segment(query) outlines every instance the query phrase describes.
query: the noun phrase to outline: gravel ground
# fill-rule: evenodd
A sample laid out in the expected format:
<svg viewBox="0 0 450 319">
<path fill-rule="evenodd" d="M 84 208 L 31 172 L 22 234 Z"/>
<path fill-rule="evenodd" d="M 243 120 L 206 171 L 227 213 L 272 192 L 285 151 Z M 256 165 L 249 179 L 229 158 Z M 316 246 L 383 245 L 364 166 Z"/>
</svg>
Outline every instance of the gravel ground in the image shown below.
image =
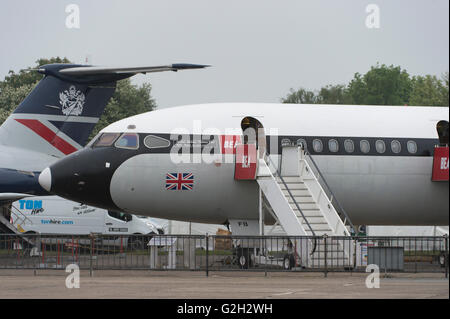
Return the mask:
<svg viewBox="0 0 450 319">
<path fill-rule="evenodd" d="M 355 273 L 351 275 L 346 273 L 329 273 L 326 279 L 322 273 L 268 273 L 266 278 L 264 273 L 220 272 L 211 272 L 207 278 L 204 272 L 156 271 L 128 271 L 110 270 L 95 271 L 92 278 L 87 271 L 82 271 L 80 278 L 80 288 L 67 289 L 65 283 L 67 274 L 62 270 L 38 270 L 35 275 L 33 270 L 0 270 L 0 298 L 161 298 L 175 298 L 179 299 L 202 298 L 223 298 L 227 299 L 242 298 L 255 298 L 260 299 L 269 298 L 311 298 L 315 299 L 332 298 L 449 298 L 449 281 L 441 274 L 391 274 L 386 277 L 382 274 L 380 280 L 380 288 L 367 289 L 365 283 L 367 274 Z"/>
</svg>

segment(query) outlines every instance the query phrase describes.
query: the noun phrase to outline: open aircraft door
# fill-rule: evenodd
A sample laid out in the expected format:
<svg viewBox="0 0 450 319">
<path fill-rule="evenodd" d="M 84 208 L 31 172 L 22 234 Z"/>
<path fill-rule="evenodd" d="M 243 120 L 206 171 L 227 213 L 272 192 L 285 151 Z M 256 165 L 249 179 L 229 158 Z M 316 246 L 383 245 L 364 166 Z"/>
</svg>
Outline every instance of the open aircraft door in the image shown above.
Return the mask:
<svg viewBox="0 0 450 319">
<path fill-rule="evenodd" d="M 258 167 L 258 158 L 265 155 L 266 145 L 266 139 L 263 126 L 260 121 L 252 117 L 245 117 L 241 122 L 241 126 L 243 133 L 242 140 L 241 138 L 242 143 L 236 145 L 235 164 L 235 180 L 255 180 Z"/>
<path fill-rule="evenodd" d="M 449 125 L 448 121 L 443 120 L 438 122 L 436 128 L 438 133 L 439 139 L 439 145 L 434 148 L 433 161 L 432 181 L 449 181 Z"/>
</svg>

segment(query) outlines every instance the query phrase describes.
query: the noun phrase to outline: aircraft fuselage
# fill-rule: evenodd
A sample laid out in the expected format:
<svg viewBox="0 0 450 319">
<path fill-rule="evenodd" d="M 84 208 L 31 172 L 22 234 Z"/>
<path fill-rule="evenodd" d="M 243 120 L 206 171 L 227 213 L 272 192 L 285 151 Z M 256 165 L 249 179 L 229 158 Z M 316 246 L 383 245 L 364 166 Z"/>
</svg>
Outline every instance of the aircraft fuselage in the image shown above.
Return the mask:
<svg viewBox="0 0 450 319">
<path fill-rule="evenodd" d="M 435 127 L 438 120 L 448 119 L 448 108 L 421 108 L 353 106 L 332 106 L 241 104 L 221 104 L 181 107 L 146 113 L 117 122 L 104 129 L 101 133 L 118 133 L 113 145 L 96 146 L 97 138 L 84 149 L 69 156 L 49 167 L 51 192 L 69 199 L 104 208 L 160 218 L 211 223 L 224 223 L 232 219 L 258 219 L 258 184 L 254 181 L 239 181 L 234 179 L 235 155 L 226 150 L 226 142 L 232 143 L 229 136 L 240 136 L 241 120 L 248 115 L 257 118 L 264 127 L 268 152 L 273 160 L 279 161 L 283 145 L 304 143 L 330 186 L 354 224 L 387 225 L 448 225 L 449 215 L 448 182 L 435 182 L 431 180 L 434 147 L 439 143 Z M 126 144 L 134 134 L 137 140 L 129 148 Z"/>
</svg>

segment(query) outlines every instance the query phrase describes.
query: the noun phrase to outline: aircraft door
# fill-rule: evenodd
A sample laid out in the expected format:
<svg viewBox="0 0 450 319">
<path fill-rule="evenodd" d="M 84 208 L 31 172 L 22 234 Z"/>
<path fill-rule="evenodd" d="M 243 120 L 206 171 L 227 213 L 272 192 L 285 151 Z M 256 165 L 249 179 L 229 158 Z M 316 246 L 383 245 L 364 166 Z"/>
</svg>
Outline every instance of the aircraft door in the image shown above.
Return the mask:
<svg viewBox="0 0 450 319">
<path fill-rule="evenodd" d="M 236 150 L 235 179 L 240 180 L 256 180 L 258 159 L 264 156 L 266 149 L 266 140 L 262 124 L 254 118 L 250 117 L 245 117 L 241 122 L 241 126 L 243 133 L 242 144 L 237 145 Z"/>
<path fill-rule="evenodd" d="M 439 138 L 439 146 L 444 147 L 448 147 L 449 145 L 449 122 L 444 120 L 442 120 L 437 123 L 436 128 Z"/>
<path fill-rule="evenodd" d="M 257 150 L 259 154 L 259 158 L 265 155 L 266 149 L 266 138 L 264 128 L 261 122 L 255 118 L 251 117 L 245 117 L 241 122 L 241 126 L 243 133 L 243 144 L 251 145 L 255 145 Z"/>
<path fill-rule="evenodd" d="M 434 151 L 433 158 L 433 162 L 432 181 L 449 181 L 449 125 L 448 121 L 442 120 L 437 123 L 436 128 L 438 133 L 439 139 L 439 145 L 435 146 Z"/>
</svg>

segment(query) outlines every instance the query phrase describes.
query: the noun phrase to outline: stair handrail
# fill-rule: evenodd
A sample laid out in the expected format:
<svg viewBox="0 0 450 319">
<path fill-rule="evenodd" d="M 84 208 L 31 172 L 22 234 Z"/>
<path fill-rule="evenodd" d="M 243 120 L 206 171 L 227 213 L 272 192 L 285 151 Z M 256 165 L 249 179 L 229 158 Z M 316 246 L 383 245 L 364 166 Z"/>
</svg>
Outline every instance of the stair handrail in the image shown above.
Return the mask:
<svg viewBox="0 0 450 319">
<path fill-rule="evenodd" d="M 335 195 L 329 186 L 326 180 L 311 155 L 307 150 L 302 147 L 300 147 L 304 153 L 305 154 L 305 158 L 307 158 L 311 161 L 313 168 L 318 172 L 316 173 L 320 176 L 318 180 L 321 185 L 321 181 L 325 184 L 321 186 L 329 192 L 328 198 L 329 200 L 333 205 L 333 200 L 335 201 L 336 205 L 340 212 L 344 215 L 344 219 L 342 220 L 342 218 L 338 212 L 338 216 L 339 215 L 341 219 L 344 224 L 348 223 L 351 229 L 350 233 L 352 233 L 356 234 L 354 225 L 353 224 L 347 213 L 340 203 Z"/>
<path fill-rule="evenodd" d="M 299 206 L 297 202 L 294 198 L 291 192 L 283 178 L 276 167 L 276 166 L 267 153 L 265 157 L 264 155 L 264 160 L 267 162 L 265 163 L 271 165 L 274 167 L 276 176 L 278 176 L 282 182 L 286 189 L 289 195 L 293 201 L 306 223 L 308 227 L 311 231 L 314 237 L 315 235 L 315 233 L 308 221 L 305 217 L 303 212 Z M 268 161 L 266 159 L 267 157 Z"/>
<path fill-rule="evenodd" d="M 30 224 L 34 224 L 33 223 L 29 218 L 13 205 L 11 205 L 9 210 L 11 214 L 13 214 L 15 215 L 17 219 L 16 220 L 20 218 L 21 219 L 21 223 L 19 224 L 18 220 L 17 223 L 20 226 L 24 224 L 26 220 L 29 221 Z M 14 208 L 14 212 L 13 210 Z M 19 216 L 20 215 L 22 216 Z"/>
<path fill-rule="evenodd" d="M 314 254 L 315 251 L 317 246 L 317 240 L 316 235 L 310 224 L 306 218 L 303 212 L 295 199 L 292 194 L 286 183 L 281 175 L 281 173 L 279 172 L 277 167 L 270 157 L 270 155 L 266 152 L 263 158 L 270 169 L 272 165 L 275 170 L 275 175 L 279 177 L 286 189 L 289 195 L 293 201 L 296 207 L 299 211 L 302 217 L 306 223 L 311 232 L 313 237 L 314 237 L 314 241 L 313 248 L 310 254 L 310 255 Z"/>
</svg>

